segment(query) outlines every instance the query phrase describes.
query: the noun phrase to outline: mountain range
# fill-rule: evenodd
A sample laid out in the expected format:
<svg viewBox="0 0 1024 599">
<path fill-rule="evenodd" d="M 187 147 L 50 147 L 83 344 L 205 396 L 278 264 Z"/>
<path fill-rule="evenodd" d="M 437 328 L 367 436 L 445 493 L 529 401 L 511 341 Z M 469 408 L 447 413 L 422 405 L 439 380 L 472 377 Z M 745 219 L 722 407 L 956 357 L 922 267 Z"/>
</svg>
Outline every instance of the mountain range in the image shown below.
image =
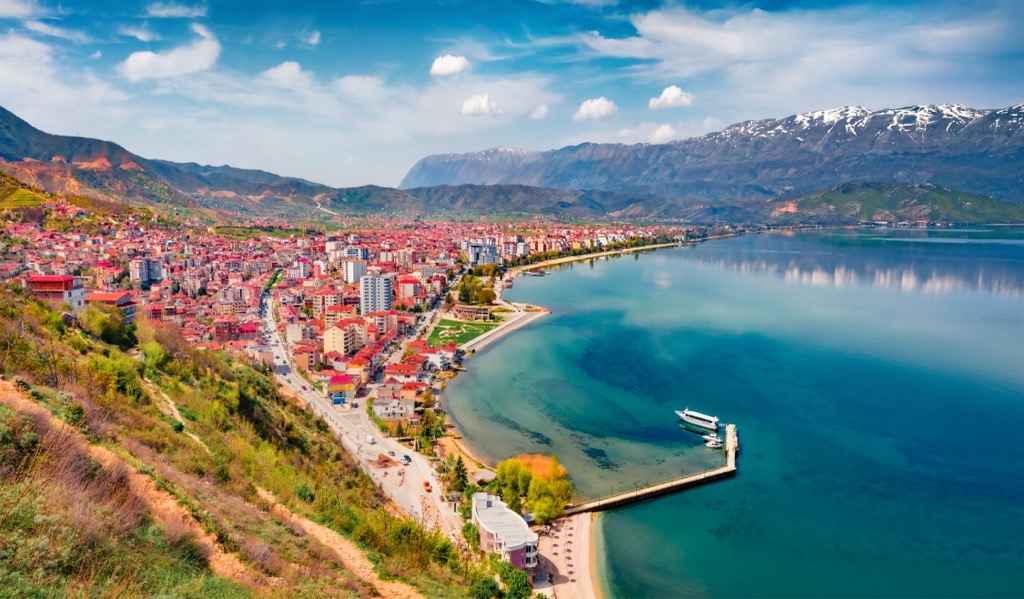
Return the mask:
<svg viewBox="0 0 1024 599">
<path fill-rule="evenodd" d="M 589 189 L 716 202 L 727 200 L 749 201 L 794 198 L 850 183 L 866 183 L 908 185 L 930 184 L 1024 204 L 1024 104 L 998 110 L 981 110 L 946 104 L 871 111 L 857 106 L 736 124 L 714 134 L 662 144 L 586 144 L 541 152 L 501 148 L 466 154 L 448 154 L 425 157 L 409 171 L 399 188 L 469 184 L 518 184 L 550 188 Z"/>
<path fill-rule="evenodd" d="M 828 224 L 875 220 L 1024 220 L 1024 183 L 1024 105 L 998 110 L 979 110 L 944 104 L 872 112 L 862 108 L 847 108 L 743 123 L 700 137 L 658 145 L 586 144 L 539 153 L 502 147 L 475 153 L 429 156 L 413 166 L 398 189 L 374 186 L 343 189 L 263 171 L 143 158 L 110 141 L 47 134 L 0 107 L 0 169 L 28 184 L 53 193 L 91 197 L 217 219 L 262 216 L 325 220 L 340 215 L 377 215 L 399 218 L 548 218 L 602 220 L 672 219 L 699 222 L 811 222 Z"/>
</svg>

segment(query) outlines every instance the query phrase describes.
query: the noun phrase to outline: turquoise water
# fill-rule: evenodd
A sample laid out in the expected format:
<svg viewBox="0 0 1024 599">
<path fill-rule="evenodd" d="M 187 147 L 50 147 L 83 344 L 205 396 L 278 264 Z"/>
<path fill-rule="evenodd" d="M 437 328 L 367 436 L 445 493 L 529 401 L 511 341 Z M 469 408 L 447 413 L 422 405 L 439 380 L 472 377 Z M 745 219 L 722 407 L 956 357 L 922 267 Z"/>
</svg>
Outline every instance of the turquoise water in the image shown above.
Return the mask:
<svg viewBox="0 0 1024 599">
<path fill-rule="evenodd" d="M 449 386 L 446 401 L 471 447 L 493 461 L 524 451 L 556 453 L 569 470 L 581 495 L 594 497 L 718 465 L 723 459 L 677 425 L 673 410 L 689 406 L 738 424 L 742 448 L 737 479 L 603 514 L 600 568 L 612 596 L 870 597 L 1024 596 L 1024 229 L 979 230 L 946 232 L 884 231 L 751 235 L 684 248 L 571 265 L 547 277 L 518 278 L 506 298 L 548 306 L 554 313 L 481 351 Z"/>
</svg>

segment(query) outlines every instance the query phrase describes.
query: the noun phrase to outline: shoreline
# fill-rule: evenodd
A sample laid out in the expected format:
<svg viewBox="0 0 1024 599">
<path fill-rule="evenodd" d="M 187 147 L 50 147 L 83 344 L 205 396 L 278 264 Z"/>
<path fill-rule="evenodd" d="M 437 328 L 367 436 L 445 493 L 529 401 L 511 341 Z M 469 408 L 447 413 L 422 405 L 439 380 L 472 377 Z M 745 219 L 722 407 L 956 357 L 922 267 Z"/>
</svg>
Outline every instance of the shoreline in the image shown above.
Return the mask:
<svg viewBox="0 0 1024 599">
<path fill-rule="evenodd" d="M 540 537 L 538 561 L 553 578 L 552 584 L 544 580 L 536 584 L 535 591 L 547 594 L 553 599 L 605 599 L 602 592 L 603 582 L 599 577 L 597 546 L 594 533 L 597 515 L 589 512 L 568 517 L 561 517 L 552 523 L 552 532 Z M 501 298 L 502 287 L 498 287 L 496 303 L 512 308 L 514 319 L 508 319 L 497 327 L 462 345 L 460 349 L 473 352 L 464 359 L 470 359 L 478 349 L 482 349 L 512 332 L 551 313 L 540 306 L 509 302 Z M 525 270 L 533 269 L 643 251 L 686 246 L 709 240 L 736 236 L 736 233 L 711 237 L 700 240 L 675 242 L 552 259 L 511 269 L 506 277 L 513 279 Z M 461 430 L 452 417 L 452 421 L 459 433 L 459 438 L 449 437 L 456 451 L 471 459 L 476 464 L 482 464 L 492 472 L 497 466 L 481 458 L 470 449 Z"/>
<path fill-rule="evenodd" d="M 465 343 L 459 348 L 464 351 L 476 351 L 483 348 L 513 331 L 545 315 L 550 314 L 549 310 L 529 305 L 526 309 L 506 314 L 503 322 L 496 327 Z"/>
</svg>

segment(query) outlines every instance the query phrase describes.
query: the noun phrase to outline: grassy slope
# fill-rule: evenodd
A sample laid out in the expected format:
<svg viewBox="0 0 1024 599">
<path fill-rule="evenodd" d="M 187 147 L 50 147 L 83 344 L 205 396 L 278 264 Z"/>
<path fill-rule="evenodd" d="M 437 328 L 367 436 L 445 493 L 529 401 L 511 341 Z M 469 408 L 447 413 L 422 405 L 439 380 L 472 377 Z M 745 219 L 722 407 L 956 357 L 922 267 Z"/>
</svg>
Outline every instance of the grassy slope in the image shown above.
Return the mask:
<svg viewBox="0 0 1024 599">
<path fill-rule="evenodd" d="M 94 525 L 96 539 L 84 544 L 78 536 L 55 537 L 53 530 L 76 530 L 72 514 L 80 501 L 66 505 L 49 499 L 68 495 L 48 484 L 23 518 L 0 523 L 0 539 L 48 538 L 48 554 L 65 556 L 61 565 L 43 563 L 26 552 L 0 563 L 0 588 L 20 589 L 17 593 L 56 597 L 100 581 L 108 593 L 118 594 L 114 572 L 134 571 L 128 597 L 169 591 L 182 596 L 238 596 L 254 592 L 284 597 L 359 596 L 374 592 L 317 541 L 272 515 L 257 494 L 257 487 L 267 489 L 292 511 L 328 526 L 364 546 L 382 574 L 410 580 L 431 596 L 457 596 L 461 585 L 482 576 L 477 567 L 466 563 L 442 534 L 424 530 L 414 521 L 394 517 L 381 493 L 338 446 L 322 421 L 286 401 L 267 377 L 245 365 L 191 349 L 173 329 L 142 329 L 143 352 L 134 358 L 60 322 L 54 313 L 5 286 L 0 289 L 0 371 L 26 377 L 37 401 L 53 413 L 75 423 L 92 443 L 103 444 L 173 494 L 207 532 L 215 534 L 224 550 L 238 556 L 254 577 L 242 586 L 214 576 L 186 538 L 178 547 L 166 540 L 176 535 L 160 529 L 143 510 L 136 523 L 108 535 L 105 525 Z M 17 473 L 0 473 L 0 501 L 17 487 Z M 22 431 L 21 417 L 7 411 L 1 420 Z M 176 404 L 185 426 L 168 415 L 167 397 Z M 177 580 L 204 581 L 193 592 L 177 584 Z M 23 434 L 11 434 L 6 447 L 21 447 Z M 39 519 L 53 523 L 40 533 Z"/>
</svg>

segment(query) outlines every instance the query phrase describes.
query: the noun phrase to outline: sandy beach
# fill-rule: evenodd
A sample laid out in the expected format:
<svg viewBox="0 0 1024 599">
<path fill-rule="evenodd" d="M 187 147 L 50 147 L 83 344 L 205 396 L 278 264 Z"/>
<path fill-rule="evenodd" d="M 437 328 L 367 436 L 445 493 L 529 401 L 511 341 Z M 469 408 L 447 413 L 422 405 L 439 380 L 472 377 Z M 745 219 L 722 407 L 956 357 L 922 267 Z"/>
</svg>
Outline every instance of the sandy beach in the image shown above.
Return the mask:
<svg viewBox="0 0 1024 599">
<path fill-rule="evenodd" d="M 550 574 L 552 582 L 544 581 L 536 584 L 535 590 L 554 599 L 601 599 L 594 561 L 594 550 L 592 534 L 594 514 L 579 514 L 571 517 L 562 518 L 551 524 L 551 531 L 540 535 L 539 558 L 539 567 L 543 575 Z"/>
</svg>

